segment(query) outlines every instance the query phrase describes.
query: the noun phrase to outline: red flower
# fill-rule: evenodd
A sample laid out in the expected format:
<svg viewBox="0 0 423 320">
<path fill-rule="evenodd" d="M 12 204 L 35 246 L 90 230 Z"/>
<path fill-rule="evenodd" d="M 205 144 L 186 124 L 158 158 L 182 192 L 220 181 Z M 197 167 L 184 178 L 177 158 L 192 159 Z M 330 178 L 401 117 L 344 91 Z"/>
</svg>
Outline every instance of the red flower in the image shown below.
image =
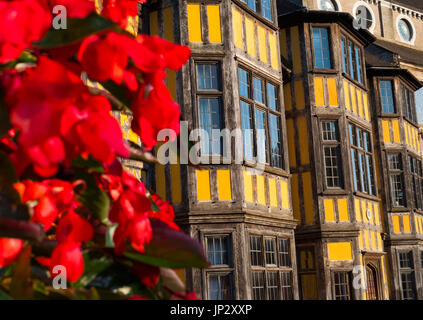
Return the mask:
<svg viewBox="0 0 423 320">
<path fill-rule="evenodd" d="M 146 215 L 140 214 L 134 218 L 129 220 L 125 223 L 121 223 L 116 230 L 113 238 L 115 245 L 115 252 L 119 255 L 123 254 L 125 250 L 126 246 L 126 241 L 128 240 L 134 249 L 140 252 L 144 252 L 144 248 L 145 244 L 151 240 L 152 236 L 152 231 L 150 221 Z"/>
<path fill-rule="evenodd" d="M 0 238 L 0 268 L 7 266 L 14 262 L 18 256 L 23 246 L 23 241 L 19 239 L 9 238 Z"/>
<path fill-rule="evenodd" d="M 18 141 L 26 157 L 14 157 L 18 169 L 23 166 L 19 163 L 27 161 L 33 163 L 38 174 L 45 176 L 54 174 L 57 170 L 60 163 L 69 164 L 70 158 L 83 154 L 91 154 L 96 160 L 109 163 L 115 159 L 115 154 L 127 157 L 129 153 L 123 141 L 120 127 L 117 121 L 110 114 L 110 104 L 104 96 L 92 96 L 79 77 L 65 68 L 64 66 L 45 57 L 40 57 L 40 63 L 24 82 L 17 93 L 16 103 L 11 106 L 11 122 L 21 130 Z"/>
<path fill-rule="evenodd" d="M 45 231 L 49 230 L 59 215 L 66 211 L 70 210 L 71 211 L 80 205 L 78 201 L 74 198 L 73 184 L 65 181 L 57 180 L 44 180 L 42 183 L 25 180 L 25 181 L 14 184 L 15 189 L 19 192 L 23 203 L 30 201 L 38 201 L 38 202 L 33 209 L 33 214 L 31 218 L 31 221 L 43 224 Z"/>
<path fill-rule="evenodd" d="M 140 263 L 135 263 L 131 270 L 132 273 L 148 288 L 150 288 L 154 286 L 158 283 L 160 276 L 160 268 Z"/>
<path fill-rule="evenodd" d="M 59 222 L 56 231 L 56 239 L 59 243 L 68 241 L 77 244 L 81 242 L 92 240 L 94 231 L 93 228 L 89 222 L 81 217 L 73 211 L 71 211 L 63 217 Z"/>
<path fill-rule="evenodd" d="M 128 17 L 133 17 L 138 15 L 137 7 L 139 3 L 145 3 L 147 0 L 103 0 L 103 8 L 101 14 L 113 21 L 118 22 L 124 29 L 127 25 Z"/>
<path fill-rule="evenodd" d="M 171 227 L 179 231 L 180 229 L 174 222 L 174 215 L 175 217 L 173 206 L 169 203 L 171 202 L 162 201 L 158 195 L 154 194 L 152 198 L 156 205 L 159 207 L 160 211 L 151 211 L 149 212 L 149 216 L 150 218 L 154 218 L 160 220 L 164 222 Z"/>
<path fill-rule="evenodd" d="M 95 4 L 94 0 L 48 0 L 48 4 L 49 3 L 51 8 L 53 8 L 58 5 L 62 5 L 66 7 L 66 13 L 68 17 L 73 18 L 83 18 L 90 14 L 91 12 L 95 11 Z"/>
<path fill-rule="evenodd" d="M 74 243 L 70 242 L 63 242 L 58 245 L 53 251 L 51 258 L 50 265 L 50 272 L 52 276 L 56 275 L 53 272 L 55 266 L 61 266 L 65 267 L 66 271 L 66 279 L 71 282 L 76 282 L 80 278 L 83 273 L 84 269 L 84 265 L 82 253 L 80 247 Z"/>
<path fill-rule="evenodd" d="M 52 18 L 50 11 L 42 4 L 42 0 L 20 0 L 10 1 L 0 0 L 0 64 L 6 63 L 19 57 L 22 51 L 30 47 L 32 42 L 41 40 L 41 39 L 50 27 Z"/>
<path fill-rule="evenodd" d="M 180 118 L 180 110 L 178 104 L 174 103 L 170 94 L 163 81 L 157 81 L 153 86 L 149 84 L 144 84 L 139 91 L 136 98 L 133 101 L 131 107 L 134 116 L 131 125 L 132 130 L 139 135 L 146 149 L 152 149 L 157 143 L 157 137 L 160 131 L 168 128 L 171 140 L 175 139 L 180 130 L 180 126 L 179 122 Z"/>
</svg>

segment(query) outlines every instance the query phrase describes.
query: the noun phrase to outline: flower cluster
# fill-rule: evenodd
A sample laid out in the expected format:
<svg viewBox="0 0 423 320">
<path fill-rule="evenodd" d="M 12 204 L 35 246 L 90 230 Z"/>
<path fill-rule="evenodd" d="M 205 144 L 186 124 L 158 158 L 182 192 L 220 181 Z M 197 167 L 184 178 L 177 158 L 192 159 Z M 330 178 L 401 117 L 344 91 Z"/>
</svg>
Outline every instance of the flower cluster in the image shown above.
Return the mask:
<svg viewBox="0 0 423 320">
<path fill-rule="evenodd" d="M 181 242 L 174 246 L 179 250 L 192 249 L 198 260 L 196 266 L 206 263 L 192 239 L 181 235 L 179 227 L 175 224 L 173 207 L 146 188 L 142 182 L 122 168 L 116 157 L 129 158 L 132 150 L 124 139 L 118 122 L 112 115 L 112 107 L 128 108 L 133 114 L 131 129 L 140 136 L 144 148 L 150 150 L 157 142 L 159 130 L 168 129 L 179 132 L 180 107 L 173 100 L 165 84 L 166 69 L 179 70 L 189 58 L 191 49 L 154 37 L 143 35 L 133 36 L 124 31 L 129 18 L 138 15 L 139 4 L 146 0 L 103 0 L 99 9 L 93 0 L 0 0 L 0 115 L 5 118 L 0 121 L 0 173 L 8 177 L 1 177 L 0 207 L 4 198 L 10 198 L 7 217 L 0 216 L 0 268 L 9 266 L 25 252 L 25 247 L 44 248 L 43 255 L 33 250 L 30 264 L 35 260 L 54 276 L 58 265 L 65 267 L 67 281 L 77 282 L 85 272 L 88 253 L 103 254 L 108 263 L 124 265 L 147 289 L 158 284 L 164 257 L 158 258 L 145 247 L 154 242 L 155 228 L 165 228 L 164 235 Z M 70 37 L 71 30 L 56 31 L 51 35 L 54 8 L 59 5 L 65 7 L 68 20 L 73 18 L 79 29 Z M 27 218 L 17 217 L 14 211 L 26 207 Z M 92 82 L 99 82 L 98 90 L 89 87 L 84 79 L 88 78 Z M 36 237 L 25 234 L 26 229 L 40 230 Z M 100 27 L 108 19 L 113 28 Z M 171 265 L 188 265 L 177 261 Z M 147 260 L 141 255 L 154 255 Z M 3 230 L 11 222 L 9 230 Z"/>
</svg>

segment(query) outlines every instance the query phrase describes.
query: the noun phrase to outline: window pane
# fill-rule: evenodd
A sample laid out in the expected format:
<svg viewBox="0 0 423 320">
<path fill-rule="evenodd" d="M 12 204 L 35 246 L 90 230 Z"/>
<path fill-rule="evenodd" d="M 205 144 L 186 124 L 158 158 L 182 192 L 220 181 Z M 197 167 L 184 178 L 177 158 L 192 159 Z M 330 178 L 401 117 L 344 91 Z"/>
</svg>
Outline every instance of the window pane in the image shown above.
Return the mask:
<svg viewBox="0 0 423 320">
<path fill-rule="evenodd" d="M 323 140 L 326 141 L 339 141 L 338 128 L 338 126 L 337 121 L 324 121 L 322 122 L 322 126 Z"/>
<path fill-rule="evenodd" d="M 261 0 L 261 13 L 263 17 L 271 21 L 272 19 L 271 1 L 272 0 Z"/>
<path fill-rule="evenodd" d="M 270 153 L 271 151 L 272 166 L 275 167 L 279 168 L 283 168 L 282 149 L 281 139 L 280 137 L 281 135 L 280 130 L 281 132 L 280 120 L 279 116 L 273 115 L 274 114 L 269 114 L 269 120 L 270 128 L 269 126 L 271 148 Z"/>
<path fill-rule="evenodd" d="M 264 84 L 262 80 L 257 78 L 255 78 L 253 79 L 254 89 L 254 100 L 260 103 L 264 104 Z"/>
<path fill-rule="evenodd" d="M 342 182 L 341 175 L 342 170 L 341 165 L 340 149 L 339 146 L 323 146 L 324 157 L 325 173 L 326 180 L 326 184 L 328 188 L 343 188 Z"/>
<path fill-rule="evenodd" d="M 265 239 L 265 251 L 266 261 L 266 265 L 277 265 L 276 250 L 276 239 Z"/>
<path fill-rule="evenodd" d="M 229 300 L 233 299 L 232 278 L 231 274 L 224 275 L 218 274 L 212 274 L 208 276 L 209 300 Z"/>
<path fill-rule="evenodd" d="M 265 300 L 265 296 L 264 277 L 264 272 L 252 272 L 252 284 L 253 300 Z"/>
<path fill-rule="evenodd" d="M 254 134 L 253 129 L 253 121 L 251 111 L 251 105 L 241 100 L 241 119 L 243 132 L 244 154 L 244 158 L 253 161 L 254 143 L 253 138 Z"/>
<path fill-rule="evenodd" d="M 329 44 L 329 37 L 327 28 L 313 28 L 313 38 L 314 52 L 315 64 L 316 68 L 323 68 L 330 69 L 332 68 L 331 61 L 331 56 Z"/>
<path fill-rule="evenodd" d="M 257 11 L 256 8 L 256 0 L 248 0 L 248 7 L 254 11 L 256 12 Z"/>
<path fill-rule="evenodd" d="M 221 135 L 220 137 L 220 132 L 222 129 L 221 106 L 221 102 L 220 98 L 199 98 L 200 114 L 200 128 L 205 130 L 208 136 L 201 137 L 201 152 L 204 154 L 223 154 L 223 143 Z M 215 131 L 213 134 L 213 129 Z"/>
<path fill-rule="evenodd" d="M 363 83 L 363 74 L 362 65 L 361 50 L 360 48 L 356 48 L 355 50 L 356 62 L 356 66 L 357 68 L 356 73 L 357 77 L 356 80 L 361 83 Z"/>
<path fill-rule="evenodd" d="M 402 271 L 401 276 L 401 281 L 403 297 L 404 300 L 415 300 L 416 298 L 415 282 L 414 277 L 414 272 L 410 272 L 404 273 Z"/>
<path fill-rule="evenodd" d="M 280 298 L 279 278 L 279 273 L 277 272 L 268 272 L 266 273 L 267 281 L 267 300 L 279 300 Z"/>
<path fill-rule="evenodd" d="M 349 63 L 350 61 L 349 72 L 350 70 L 349 75 L 354 79 L 356 79 L 356 64 L 355 55 L 354 44 L 350 41 L 348 41 Z"/>
<path fill-rule="evenodd" d="M 412 251 L 408 251 L 406 252 L 399 252 L 400 268 L 403 269 L 412 269 L 414 268 L 413 259 L 413 253 Z"/>
<path fill-rule="evenodd" d="M 334 275 L 334 292 L 335 300 L 351 300 L 349 281 L 349 276 L 347 272 L 335 272 Z"/>
<path fill-rule="evenodd" d="M 284 300 L 291 300 L 293 299 L 292 288 L 292 279 L 291 272 L 281 272 L 281 281 L 282 295 L 281 299 Z"/>
<path fill-rule="evenodd" d="M 289 246 L 289 240 L 287 239 L 279 239 L 279 262 L 280 266 L 285 267 L 291 267 L 290 251 Z"/>
<path fill-rule="evenodd" d="M 250 80 L 249 73 L 246 71 L 240 68 L 238 69 L 239 87 L 240 96 L 248 98 L 250 98 Z"/>
<path fill-rule="evenodd" d="M 230 239 L 229 241 L 229 236 L 220 236 L 216 237 L 206 237 L 207 245 L 207 249 L 208 259 L 211 265 L 230 265 L 230 256 L 229 245 Z"/>
<path fill-rule="evenodd" d="M 260 163 L 268 163 L 267 158 L 267 147 L 268 149 L 267 142 L 267 124 L 266 113 L 257 109 L 255 110 L 256 124 L 257 146 L 257 161 Z"/>
<path fill-rule="evenodd" d="M 261 237 L 257 236 L 251 236 L 250 239 L 250 247 L 251 265 L 254 266 L 263 266 L 263 250 L 262 246 Z"/>
<path fill-rule="evenodd" d="M 380 91 L 381 95 L 382 111 L 385 113 L 395 113 L 394 100 L 393 98 L 392 81 L 380 81 Z"/>
<path fill-rule="evenodd" d="M 349 65 L 349 61 L 347 51 L 348 53 L 347 42 L 346 40 L 343 36 L 341 39 L 342 58 L 343 71 L 344 73 L 348 73 L 349 71 L 348 69 Z"/>
<path fill-rule="evenodd" d="M 219 90 L 218 71 L 218 64 L 197 64 L 197 83 L 198 89 L 204 89 L 202 90 L 212 89 Z"/>
<path fill-rule="evenodd" d="M 267 84 L 268 102 L 268 107 L 273 110 L 277 112 L 279 108 L 277 106 L 277 95 L 276 88 L 275 86 L 271 84 Z"/>
</svg>

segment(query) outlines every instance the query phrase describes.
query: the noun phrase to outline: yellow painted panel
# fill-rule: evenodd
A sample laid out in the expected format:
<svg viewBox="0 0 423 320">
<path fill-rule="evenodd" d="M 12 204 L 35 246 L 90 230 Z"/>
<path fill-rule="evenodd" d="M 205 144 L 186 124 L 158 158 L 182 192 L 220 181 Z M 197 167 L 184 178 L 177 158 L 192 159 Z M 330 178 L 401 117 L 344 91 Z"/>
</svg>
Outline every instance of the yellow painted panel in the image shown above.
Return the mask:
<svg viewBox="0 0 423 320">
<path fill-rule="evenodd" d="M 363 200 L 361 200 L 361 204 L 362 216 L 363 222 L 368 222 L 367 213 L 367 203 Z"/>
<path fill-rule="evenodd" d="M 164 200 L 166 200 L 166 190 L 165 171 L 165 167 L 162 165 L 158 164 L 157 163 L 155 167 L 156 187 L 156 191 L 159 196 Z"/>
<path fill-rule="evenodd" d="M 360 249 L 364 249 L 363 244 L 363 233 L 364 232 L 360 231 L 359 238 L 358 237 L 359 243 L 359 247 Z"/>
<path fill-rule="evenodd" d="M 247 51 L 251 56 L 255 56 L 256 55 L 255 48 L 255 31 L 254 24 L 253 20 L 249 19 L 250 18 L 245 18 L 246 33 Z"/>
<path fill-rule="evenodd" d="M 218 192 L 218 197 L 220 201 L 227 201 L 232 200 L 231 181 L 231 175 L 230 170 L 217 170 L 217 174 Z"/>
<path fill-rule="evenodd" d="M 174 100 L 176 100 L 176 74 L 174 70 L 167 69 L 166 72 L 167 75 L 166 80 L 166 84 L 173 99 Z"/>
<path fill-rule="evenodd" d="M 328 250 L 329 260 L 334 261 L 352 260 L 352 252 L 351 243 L 349 242 L 333 242 L 327 244 L 328 246 Z"/>
<path fill-rule="evenodd" d="M 270 206 L 273 207 L 278 207 L 277 192 L 276 180 L 274 178 L 270 178 L 268 179 L 269 191 L 269 196 Z"/>
<path fill-rule="evenodd" d="M 296 80 L 294 83 L 295 98 L 296 108 L 297 109 L 304 109 L 305 105 L 305 101 L 304 88 L 302 80 Z"/>
<path fill-rule="evenodd" d="M 209 41 L 212 43 L 220 43 L 222 42 L 221 33 L 221 25 L 220 10 L 220 6 L 218 5 L 207 5 L 208 23 L 209 37 Z"/>
<path fill-rule="evenodd" d="M 187 6 L 188 18 L 188 33 L 189 41 L 192 42 L 202 42 L 201 18 L 200 8 L 200 4 L 188 4 Z"/>
<path fill-rule="evenodd" d="M 335 213 L 334 208 L 333 199 L 324 199 L 325 215 L 326 222 L 335 222 Z"/>
<path fill-rule="evenodd" d="M 368 98 L 366 93 L 364 91 L 363 94 L 363 103 L 365 115 L 366 120 L 369 121 L 370 121 L 370 115 L 368 103 Z"/>
<path fill-rule="evenodd" d="M 285 110 L 287 111 L 292 109 L 292 100 L 291 91 L 291 87 L 290 83 L 287 83 L 283 85 L 284 96 Z"/>
<path fill-rule="evenodd" d="M 281 180 L 280 183 L 281 192 L 282 206 L 283 209 L 288 209 L 290 208 L 289 199 L 289 193 L 288 182 L 284 180 Z"/>
<path fill-rule="evenodd" d="M 356 220 L 359 222 L 363 221 L 362 220 L 361 216 L 360 203 L 359 199 L 355 198 L 354 200 L 355 212 L 356 216 Z"/>
<path fill-rule="evenodd" d="M 305 213 L 305 222 L 306 224 L 315 222 L 314 221 L 314 212 L 313 197 L 311 180 L 311 176 L 310 172 L 306 172 L 302 174 L 303 184 L 304 205 Z"/>
<path fill-rule="evenodd" d="M 357 90 L 357 99 L 358 113 L 360 117 L 364 118 L 364 114 L 362 100 L 362 96 L 361 91 L 357 89 L 356 92 Z"/>
<path fill-rule="evenodd" d="M 210 171 L 208 170 L 196 170 L 197 182 L 197 193 L 198 201 L 211 201 L 210 179 Z"/>
<path fill-rule="evenodd" d="M 270 56 L 271 60 L 271 64 L 274 69 L 279 70 L 279 60 L 277 44 L 276 35 L 272 33 L 268 33 L 269 39 Z"/>
<path fill-rule="evenodd" d="M 265 186 L 265 179 L 263 175 L 256 175 L 257 183 L 257 200 L 259 204 L 266 205 Z"/>
<path fill-rule="evenodd" d="M 314 78 L 315 99 L 315 105 L 318 106 L 325 106 L 324 92 L 323 83 L 323 78 L 319 78 L 318 77 Z"/>
<path fill-rule="evenodd" d="M 288 59 L 287 46 L 286 31 L 285 29 L 281 29 L 279 33 L 280 44 L 280 48 L 282 56 L 286 59 Z"/>
<path fill-rule="evenodd" d="M 382 120 L 382 125 L 384 141 L 386 143 L 390 143 L 391 141 L 390 134 L 389 121 L 387 120 Z"/>
<path fill-rule="evenodd" d="M 169 41 L 172 42 L 174 42 L 173 20 L 173 14 L 172 7 L 168 7 L 163 10 L 164 28 L 164 38 Z"/>
<path fill-rule="evenodd" d="M 393 215 L 392 218 L 393 229 L 394 233 L 401 233 L 399 217 L 398 215 Z"/>
<path fill-rule="evenodd" d="M 377 250 L 376 237 L 376 235 L 374 231 L 371 231 L 371 239 L 372 249 Z"/>
<path fill-rule="evenodd" d="M 403 215 L 403 222 L 404 232 L 407 233 L 411 233 L 410 220 L 410 216 L 408 215 Z"/>
<path fill-rule="evenodd" d="M 234 42 L 235 46 L 241 49 L 243 49 L 243 34 L 242 17 L 240 12 L 234 8 L 233 9 L 233 20 L 234 38 Z"/>
<path fill-rule="evenodd" d="M 381 223 L 380 216 L 379 205 L 376 203 L 373 204 L 374 209 L 373 212 L 374 210 L 374 215 L 375 223 L 376 225 L 380 225 Z"/>
<path fill-rule="evenodd" d="M 293 119 L 288 119 L 286 120 L 287 128 L 288 147 L 289 153 L 289 160 L 290 166 L 296 166 L 296 160 L 295 141 L 295 135 Z"/>
<path fill-rule="evenodd" d="M 349 90 L 349 86 L 347 81 L 344 81 L 344 94 L 345 102 L 345 106 L 347 110 L 351 110 L 350 94 Z"/>
<path fill-rule="evenodd" d="M 356 92 L 355 88 L 351 83 L 350 85 L 351 101 L 352 108 L 352 112 L 356 114 L 357 114 L 357 109 L 356 96 Z"/>
<path fill-rule="evenodd" d="M 301 284 L 302 298 L 305 300 L 316 300 L 318 299 L 317 280 L 316 274 L 303 274 L 299 277 L 301 277 Z"/>
<path fill-rule="evenodd" d="M 259 56 L 260 60 L 266 63 L 268 62 L 266 36 L 266 30 L 262 27 L 259 24 L 257 27 L 258 38 L 259 50 Z"/>
<path fill-rule="evenodd" d="M 400 143 L 401 141 L 400 135 L 399 122 L 398 120 L 392 120 L 393 134 L 395 144 L 396 143 Z"/>
<path fill-rule="evenodd" d="M 383 251 L 383 243 L 382 238 L 380 233 L 375 234 L 377 235 L 378 249 L 381 251 Z"/>
<path fill-rule="evenodd" d="M 408 127 L 407 123 L 404 122 L 404 128 L 406 140 L 406 144 L 409 145 L 408 129 Z"/>
<path fill-rule="evenodd" d="M 370 248 L 370 237 L 369 230 L 364 230 L 364 234 L 365 248 Z"/>
<path fill-rule="evenodd" d="M 150 34 L 151 36 L 158 35 L 158 11 L 154 11 L 150 12 Z"/>
<path fill-rule="evenodd" d="M 291 193 L 292 197 L 293 213 L 295 219 L 299 221 L 298 222 L 300 225 L 302 220 L 301 217 L 300 208 L 299 191 L 298 178 L 298 174 L 293 174 L 291 180 Z"/>
<path fill-rule="evenodd" d="M 338 204 L 339 220 L 342 221 L 349 221 L 348 204 L 348 203 L 347 199 L 338 199 Z"/>
<path fill-rule="evenodd" d="M 298 129 L 300 153 L 301 163 L 302 165 L 306 165 L 310 163 L 309 156 L 309 149 L 308 132 L 308 128 L 306 120 L 306 118 L 302 116 L 297 119 L 298 123 Z"/>
<path fill-rule="evenodd" d="M 420 233 L 423 234 L 423 218 L 421 218 L 419 219 Z"/>
<path fill-rule="evenodd" d="M 332 106 L 337 106 L 339 105 L 338 100 L 338 95 L 336 79 L 334 78 L 331 78 L 327 79 L 329 98 L 329 105 Z"/>
<path fill-rule="evenodd" d="M 245 200 L 246 202 L 250 202 L 252 203 L 254 201 L 253 196 L 253 189 L 252 174 L 247 171 L 243 171 L 244 185 L 244 194 Z"/>
<path fill-rule="evenodd" d="M 292 52 L 293 68 L 294 74 L 297 74 L 302 73 L 302 63 L 300 45 L 299 31 L 299 27 L 295 26 L 290 29 L 291 35 L 291 44 Z"/>
<path fill-rule="evenodd" d="M 130 141 L 135 143 L 138 144 L 138 135 L 130 129 L 129 129 L 128 133 L 128 137 L 127 137 Z"/>
<path fill-rule="evenodd" d="M 172 202 L 175 203 L 181 203 L 182 198 L 181 191 L 181 182 L 180 169 L 180 165 L 178 164 L 173 164 L 171 165 L 170 166 L 171 184 L 172 190 L 171 188 L 172 194 Z"/>
</svg>

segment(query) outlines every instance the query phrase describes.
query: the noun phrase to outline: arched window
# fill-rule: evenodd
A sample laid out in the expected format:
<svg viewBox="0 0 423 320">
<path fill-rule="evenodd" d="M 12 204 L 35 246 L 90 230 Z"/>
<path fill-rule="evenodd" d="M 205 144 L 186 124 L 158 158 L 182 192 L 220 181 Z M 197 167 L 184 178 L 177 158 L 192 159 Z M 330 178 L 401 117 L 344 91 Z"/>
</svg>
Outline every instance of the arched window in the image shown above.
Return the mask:
<svg viewBox="0 0 423 320">
<path fill-rule="evenodd" d="M 401 38 L 406 41 L 410 42 L 413 38 L 414 34 L 413 33 L 413 29 L 410 23 L 405 19 L 400 19 L 398 22 L 398 30 Z"/>
<path fill-rule="evenodd" d="M 357 19 L 357 22 L 360 27 L 366 29 L 370 31 L 373 31 L 375 23 L 375 21 L 373 13 L 369 7 L 363 4 L 358 4 L 360 5 L 357 5 L 354 11 L 355 18 Z"/>
<path fill-rule="evenodd" d="M 339 11 L 339 8 L 336 2 L 332 0 L 320 0 L 320 8 L 321 10 L 332 11 Z"/>
</svg>

